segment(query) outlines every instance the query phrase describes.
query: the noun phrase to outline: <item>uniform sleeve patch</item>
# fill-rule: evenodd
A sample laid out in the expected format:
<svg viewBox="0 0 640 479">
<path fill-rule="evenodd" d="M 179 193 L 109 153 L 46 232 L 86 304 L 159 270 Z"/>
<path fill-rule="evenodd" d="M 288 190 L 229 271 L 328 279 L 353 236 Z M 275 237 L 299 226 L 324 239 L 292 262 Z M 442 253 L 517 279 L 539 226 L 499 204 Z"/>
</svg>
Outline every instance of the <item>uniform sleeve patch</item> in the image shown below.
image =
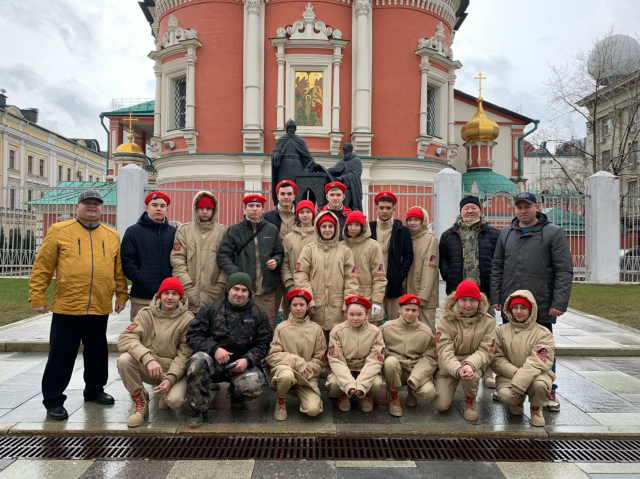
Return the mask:
<svg viewBox="0 0 640 479">
<path fill-rule="evenodd" d="M 384 264 L 380 264 L 378 268 L 379 273 L 380 272 L 384 272 L 385 271 L 384 266 Z"/>
<path fill-rule="evenodd" d="M 384 356 L 380 354 L 377 355 L 377 360 L 382 363 L 384 363 Z"/>
<path fill-rule="evenodd" d="M 138 323 L 131 323 L 126 329 L 126 331 L 132 331 L 136 329 L 139 325 Z"/>
<path fill-rule="evenodd" d="M 437 342 L 440 340 L 442 333 L 441 331 L 437 331 L 434 339 L 435 339 L 436 343 Z"/>
<path fill-rule="evenodd" d="M 356 279 L 357 280 L 359 279 L 359 275 L 357 273 L 357 268 L 354 264 L 351 275 L 352 279 Z"/>
<path fill-rule="evenodd" d="M 300 270 L 301 264 L 301 262 L 296 262 L 295 270 L 296 272 Z"/>
<path fill-rule="evenodd" d="M 543 357 L 547 354 L 548 354 L 548 350 L 546 348 L 542 348 L 536 352 L 536 355 L 545 363 L 547 362 L 547 358 Z"/>
<path fill-rule="evenodd" d="M 181 251 L 181 245 L 182 247 L 181 243 L 177 242 L 175 242 L 173 247 L 174 251 Z"/>
<path fill-rule="evenodd" d="M 329 346 L 328 351 L 328 356 L 332 356 L 331 357 L 335 356 L 335 346 Z"/>
</svg>

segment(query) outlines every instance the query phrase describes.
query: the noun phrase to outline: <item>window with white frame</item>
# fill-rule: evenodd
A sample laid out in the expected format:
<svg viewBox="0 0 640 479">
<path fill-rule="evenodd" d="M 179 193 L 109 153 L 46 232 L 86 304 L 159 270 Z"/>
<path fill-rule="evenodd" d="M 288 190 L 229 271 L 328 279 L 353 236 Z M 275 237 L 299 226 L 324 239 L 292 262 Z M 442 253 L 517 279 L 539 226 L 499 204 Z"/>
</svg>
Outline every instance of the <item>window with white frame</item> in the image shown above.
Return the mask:
<svg viewBox="0 0 640 479">
<path fill-rule="evenodd" d="M 33 174 L 33 167 L 34 159 L 33 155 L 28 155 L 27 160 L 27 173 L 29 174 Z"/>
<path fill-rule="evenodd" d="M 90 174 L 89 177 L 89 182 L 93 182 L 94 181 L 93 177 L 94 176 Z"/>
<path fill-rule="evenodd" d="M 628 194 L 633 195 L 637 195 L 638 193 L 638 182 L 636 181 L 629 181 L 628 184 Z"/>
<path fill-rule="evenodd" d="M 9 163 L 8 167 L 11 169 L 17 169 L 16 166 L 16 158 L 17 154 L 16 150 L 11 149 L 10 151 L 9 149 Z"/>
<path fill-rule="evenodd" d="M 64 169 L 63 165 L 58 165 L 58 183 L 60 183 L 63 181 Z"/>
<path fill-rule="evenodd" d="M 67 181 L 72 181 L 72 168 L 67 168 Z"/>
<path fill-rule="evenodd" d="M 427 89 L 427 134 L 431 136 L 436 136 L 437 115 L 436 98 L 436 92 L 434 86 L 428 84 Z"/>
<path fill-rule="evenodd" d="M 602 136 L 606 137 L 610 135 L 611 133 L 611 119 L 609 118 L 605 118 L 607 119 L 602 120 Z"/>
<path fill-rule="evenodd" d="M 171 129 L 184 129 L 186 125 L 186 75 L 172 80 L 173 92 L 173 124 Z"/>
<path fill-rule="evenodd" d="M 40 158 L 39 161 L 39 176 L 42 177 L 46 177 L 46 162 L 44 158 Z"/>
<path fill-rule="evenodd" d="M 83 173 L 82 171 L 78 171 L 77 176 L 78 174 L 78 181 L 83 181 Z"/>
</svg>

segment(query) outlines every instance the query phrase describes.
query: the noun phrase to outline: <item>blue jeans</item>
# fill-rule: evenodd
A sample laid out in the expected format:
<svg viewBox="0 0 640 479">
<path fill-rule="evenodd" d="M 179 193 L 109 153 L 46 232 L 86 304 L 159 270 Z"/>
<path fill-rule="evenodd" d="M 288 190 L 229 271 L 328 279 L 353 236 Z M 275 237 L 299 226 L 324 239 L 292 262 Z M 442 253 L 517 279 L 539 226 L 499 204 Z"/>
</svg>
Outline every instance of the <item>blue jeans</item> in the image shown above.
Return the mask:
<svg viewBox="0 0 640 479">
<path fill-rule="evenodd" d="M 553 323 L 537 323 L 546 328 L 552 333 L 553 333 Z M 501 314 L 503 324 L 505 324 L 509 322 L 504 313 L 503 311 Z M 552 370 L 555 375 L 556 369 L 556 358 L 554 353 L 554 361 L 552 366 Z M 557 384 L 553 382 L 552 387 L 552 392 L 555 392 L 557 389 Z"/>
</svg>

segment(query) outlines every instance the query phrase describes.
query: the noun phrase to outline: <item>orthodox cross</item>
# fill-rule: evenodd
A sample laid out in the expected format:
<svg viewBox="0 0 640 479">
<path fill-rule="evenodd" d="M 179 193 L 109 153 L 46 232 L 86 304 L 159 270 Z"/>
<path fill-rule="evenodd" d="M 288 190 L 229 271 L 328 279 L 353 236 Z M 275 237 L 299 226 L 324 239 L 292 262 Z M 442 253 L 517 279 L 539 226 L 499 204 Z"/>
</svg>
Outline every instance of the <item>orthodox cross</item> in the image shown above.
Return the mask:
<svg viewBox="0 0 640 479">
<path fill-rule="evenodd" d="M 486 80 L 488 78 L 482 76 L 482 73 L 479 73 L 477 77 L 475 77 L 473 78 L 479 80 L 479 97 L 482 97 L 481 90 L 482 92 L 482 80 Z"/>
<path fill-rule="evenodd" d="M 134 119 L 132 115 L 132 111 L 130 109 L 129 114 L 129 118 L 124 122 L 128 121 L 129 125 L 128 129 L 129 133 L 128 134 L 128 138 L 130 143 L 133 143 L 133 137 L 134 139 L 133 130 L 133 125 L 132 127 L 133 122 L 136 122 L 140 120 L 136 118 Z"/>
</svg>

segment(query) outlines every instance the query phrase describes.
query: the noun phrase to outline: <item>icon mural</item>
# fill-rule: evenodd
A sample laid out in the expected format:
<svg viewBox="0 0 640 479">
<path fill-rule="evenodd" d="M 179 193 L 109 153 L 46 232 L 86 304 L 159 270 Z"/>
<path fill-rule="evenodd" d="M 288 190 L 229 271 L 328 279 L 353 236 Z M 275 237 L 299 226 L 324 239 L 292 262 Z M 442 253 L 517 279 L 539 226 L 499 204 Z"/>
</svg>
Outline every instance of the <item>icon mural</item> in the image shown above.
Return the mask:
<svg viewBox="0 0 640 479">
<path fill-rule="evenodd" d="M 311 71 L 297 71 L 295 74 L 295 113 L 294 117 L 295 121 L 298 126 L 304 126 L 319 127 L 323 126 L 323 118 L 322 114 L 323 104 L 323 72 Z"/>
</svg>

